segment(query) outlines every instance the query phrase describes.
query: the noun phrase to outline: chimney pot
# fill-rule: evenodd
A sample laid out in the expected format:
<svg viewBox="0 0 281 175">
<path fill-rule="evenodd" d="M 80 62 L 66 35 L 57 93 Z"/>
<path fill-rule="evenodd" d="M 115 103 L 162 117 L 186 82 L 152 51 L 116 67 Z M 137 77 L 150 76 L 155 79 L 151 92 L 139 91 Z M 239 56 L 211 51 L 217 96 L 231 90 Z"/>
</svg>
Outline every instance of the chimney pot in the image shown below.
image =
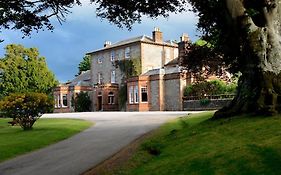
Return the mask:
<svg viewBox="0 0 281 175">
<path fill-rule="evenodd" d="M 104 46 L 105 47 L 107 47 L 111 45 L 111 42 L 109 41 L 105 41 Z"/>
<path fill-rule="evenodd" d="M 157 43 L 162 43 L 163 41 L 163 34 L 160 30 L 160 28 L 156 27 L 155 27 L 153 32 L 152 33 L 153 37 L 153 41 Z"/>
</svg>

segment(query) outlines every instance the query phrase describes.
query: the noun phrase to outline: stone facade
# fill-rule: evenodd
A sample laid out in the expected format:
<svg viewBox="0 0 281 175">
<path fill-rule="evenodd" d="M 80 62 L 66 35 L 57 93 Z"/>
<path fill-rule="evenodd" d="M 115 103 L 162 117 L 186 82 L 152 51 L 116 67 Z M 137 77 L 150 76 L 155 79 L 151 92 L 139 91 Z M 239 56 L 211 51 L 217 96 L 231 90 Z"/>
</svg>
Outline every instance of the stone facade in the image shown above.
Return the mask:
<svg viewBox="0 0 281 175">
<path fill-rule="evenodd" d="M 159 101 L 159 94 L 155 95 L 154 89 L 161 89 L 163 90 L 162 85 L 158 87 L 154 87 L 158 82 L 149 82 L 149 76 L 143 75 L 152 69 L 160 69 L 164 67 L 164 65 L 178 57 L 178 44 L 171 41 L 163 41 L 163 34 L 157 27 L 153 32 L 153 36 L 152 38 L 145 35 L 118 42 L 114 44 L 106 42 L 103 48 L 86 54 L 91 55 L 91 77 L 93 86 L 93 110 L 97 111 L 120 110 L 122 105 L 119 102 L 120 87 L 130 81 L 129 79 L 132 75 L 126 75 L 116 64 L 117 61 L 124 60 L 135 60 L 139 59 L 140 64 L 138 68 L 140 70 L 137 75 L 142 75 L 137 80 L 138 82 L 131 84 L 135 87 L 138 87 L 134 92 L 140 95 L 142 94 L 141 90 L 145 90 L 144 87 L 147 87 L 148 94 L 147 98 L 147 102 L 139 102 L 142 96 L 137 97 L 137 102 L 130 103 L 128 100 L 125 110 L 134 111 L 161 110 L 163 107 L 164 103 Z M 111 89 L 110 93 L 111 97 L 113 95 L 115 100 L 114 104 L 109 104 L 108 101 L 109 89 Z M 161 102 L 161 108 L 153 103 L 157 101 L 159 105 Z M 153 94 L 150 93 L 150 87 L 153 88 Z M 127 90 L 127 96 L 130 96 L 128 88 Z M 126 69 L 130 69 L 129 67 L 125 68 Z M 152 86 L 148 85 L 152 83 Z"/>
</svg>

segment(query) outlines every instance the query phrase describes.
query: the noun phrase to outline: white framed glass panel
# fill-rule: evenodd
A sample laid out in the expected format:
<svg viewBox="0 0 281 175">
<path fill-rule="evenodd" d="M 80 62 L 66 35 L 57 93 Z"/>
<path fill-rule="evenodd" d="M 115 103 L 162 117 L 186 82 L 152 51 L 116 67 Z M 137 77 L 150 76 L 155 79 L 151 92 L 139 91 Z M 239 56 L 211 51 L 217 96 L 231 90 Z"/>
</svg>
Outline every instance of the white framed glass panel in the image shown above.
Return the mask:
<svg viewBox="0 0 281 175">
<path fill-rule="evenodd" d="M 129 103 L 132 104 L 134 103 L 134 97 L 133 86 L 130 86 L 129 91 Z"/>
<path fill-rule="evenodd" d="M 111 61 L 115 61 L 115 51 L 111 51 Z"/>
<path fill-rule="evenodd" d="M 130 58 L 130 47 L 126 47 L 125 50 L 125 58 Z"/>
<path fill-rule="evenodd" d="M 111 83 L 116 83 L 116 73 L 114 69 L 112 72 L 111 70 Z"/>
<path fill-rule="evenodd" d="M 139 103 L 139 97 L 138 86 L 135 86 L 134 91 L 134 99 L 135 101 L 133 102 L 138 103 Z"/>
</svg>

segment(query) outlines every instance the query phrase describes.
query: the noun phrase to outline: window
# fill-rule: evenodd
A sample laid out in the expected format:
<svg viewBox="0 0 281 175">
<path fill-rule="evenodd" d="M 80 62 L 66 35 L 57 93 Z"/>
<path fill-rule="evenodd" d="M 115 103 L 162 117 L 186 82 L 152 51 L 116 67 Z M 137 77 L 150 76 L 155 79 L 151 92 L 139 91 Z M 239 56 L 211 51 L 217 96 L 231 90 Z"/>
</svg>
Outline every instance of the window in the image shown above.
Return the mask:
<svg viewBox="0 0 281 175">
<path fill-rule="evenodd" d="M 109 92 L 108 97 L 108 104 L 114 104 L 114 93 L 113 92 Z"/>
<path fill-rule="evenodd" d="M 67 107 L 68 106 L 67 99 L 67 94 L 63 94 L 63 107 Z"/>
<path fill-rule="evenodd" d="M 115 51 L 111 51 L 111 61 L 115 61 Z"/>
<path fill-rule="evenodd" d="M 148 102 L 147 88 L 148 87 L 141 87 L 141 102 Z"/>
<path fill-rule="evenodd" d="M 114 69 L 112 72 L 111 70 L 111 83 L 116 83 L 116 74 Z"/>
<path fill-rule="evenodd" d="M 98 57 L 98 63 L 101 64 L 103 59 L 102 57 Z"/>
<path fill-rule="evenodd" d="M 138 103 L 139 101 L 139 97 L 138 92 L 139 94 L 138 90 L 138 86 L 135 86 L 134 91 L 134 99 L 135 101 L 133 102 Z"/>
<path fill-rule="evenodd" d="M 126 47 L 128 48 L 125 48 L 125 58 L 130 58 L 130 47 Z"/>
<path fill-rule="evenodd" d="M 129 103 L 132 104 L 134 103 L 134 97 L 133 86 L 130 86 L 129 91 Z"/>
<path fill-rule="evenodd" d="M 98 73 L 98 84 L 102 84 L 102 74 L 100 73 Z"/>
</svg>

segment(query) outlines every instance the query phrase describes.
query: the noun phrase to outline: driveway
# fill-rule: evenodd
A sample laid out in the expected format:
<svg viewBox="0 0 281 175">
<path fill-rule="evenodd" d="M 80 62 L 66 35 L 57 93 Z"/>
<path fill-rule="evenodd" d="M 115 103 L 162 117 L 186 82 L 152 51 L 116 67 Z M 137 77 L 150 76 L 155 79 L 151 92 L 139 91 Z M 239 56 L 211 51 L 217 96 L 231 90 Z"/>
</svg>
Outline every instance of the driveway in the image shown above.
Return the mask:
<svg viewBox="0 0 281 175">
<path fill-rule="evenodd" d="M 3 175 L 77 175 L 82 173 L 103 161 L 142 135 L 158 127 L 168 120 L 185 115 L 189 112 L 90 112 L 88 113 L 78 113 L 56 114 L 46 114 L 41 118 L 76 118 L 83 119 L 95 122 L 95 125 L 88 129 L 68 139 L 34 152 L 17 157 L 15 159 L 9 160 L 0 164 L 0 174 Z"/>
</svg>

